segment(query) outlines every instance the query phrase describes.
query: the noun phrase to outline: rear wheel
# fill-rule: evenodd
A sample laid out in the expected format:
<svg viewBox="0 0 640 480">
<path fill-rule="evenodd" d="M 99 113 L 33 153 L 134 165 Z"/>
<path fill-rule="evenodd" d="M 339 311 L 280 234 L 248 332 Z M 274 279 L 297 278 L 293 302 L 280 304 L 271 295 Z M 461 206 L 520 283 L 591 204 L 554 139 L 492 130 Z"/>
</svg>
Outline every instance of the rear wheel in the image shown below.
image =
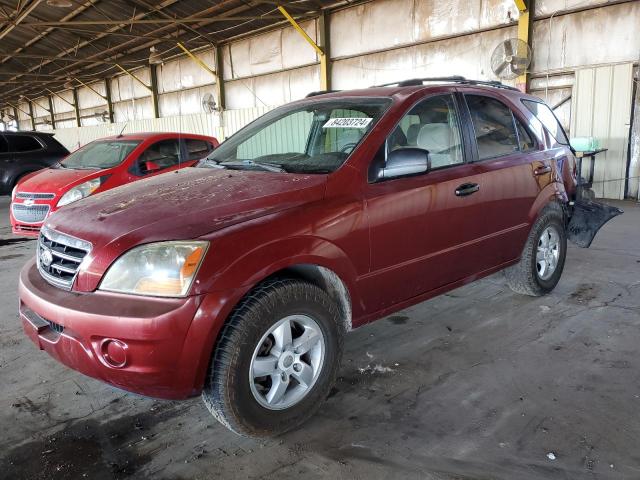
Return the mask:
<svg viewBox="0 0 640 480">
<path fill-rule="evenodd" d="M 342 348 L 343 333 L 340 328 L 338 308 L 326 293 L 318 287 L 300 280 L 286 279 L 269 281 L 255 288 L 236 308 L 225 326 L 215 350 L 203 395 L 204 402 L 216 419 L 238 434 L 255 437 L 276 435 L 297 427 L 315 413 L 330 391 L 337 374 Z"/>
<path fill-rule="evenodd" d="M 540 296 L 548 293 L 554 289 L 560 279 L 565 261 L 567 244 L 563 209 L 557 204 L 553 203 L 547 206 L 534 224 L 525 245 L 520 261 L 515 265 L 506 269 L 504 274 L 511 289 L 518 293 L 534 296 Z"/>
</svg>

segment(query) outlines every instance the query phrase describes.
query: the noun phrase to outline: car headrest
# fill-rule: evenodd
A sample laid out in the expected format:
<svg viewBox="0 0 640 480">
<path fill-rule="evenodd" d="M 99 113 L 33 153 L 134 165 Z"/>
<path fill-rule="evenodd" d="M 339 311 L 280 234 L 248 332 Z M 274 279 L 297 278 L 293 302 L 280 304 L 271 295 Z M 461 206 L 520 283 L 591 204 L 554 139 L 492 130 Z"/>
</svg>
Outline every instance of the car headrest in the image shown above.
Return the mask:
<svg viewBox="0 0 640 480">
<path fill-rule="evenodd" d="M 161 153 L 161 152 L 151 149 L 149 149 L 143 154 L 142 161 L 147 162 L 152 162 L 160 160 L 166 156 Z"/>
<path fill-rule="evenodd" d="M 417 146 L 432 153 L 444 152 L 451 148 L 453 139 L 451 127 L 446 123 L 431 123 L 429 124 L 423 125 L 419 132 L 417 140 Z"/>
<path fill-rule="evenodd" d="M 408 127 L 406 138 L 407 138 L 407 144 L 410 145 L 417 145 L 417 141 L 419 133 L 423 125 L 421 124 L 413 124 Z"/>
</svg>

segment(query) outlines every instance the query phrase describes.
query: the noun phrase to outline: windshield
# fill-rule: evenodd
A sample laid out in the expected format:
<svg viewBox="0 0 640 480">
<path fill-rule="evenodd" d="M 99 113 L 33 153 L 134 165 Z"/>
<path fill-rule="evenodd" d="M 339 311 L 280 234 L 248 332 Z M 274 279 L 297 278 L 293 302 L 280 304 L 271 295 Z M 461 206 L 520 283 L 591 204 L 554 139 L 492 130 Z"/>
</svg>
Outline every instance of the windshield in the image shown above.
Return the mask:
<svg viewBox="0 0 640 480">
<path fill-rule="evenodd" d="M 61 163 L 62 168 L 77 169 L 103 169 L 115 167 L 123 162 L 128 156 L 141 142 L 137 140 L 107 140 L 92 142 L 74 152 L 65 158 Z"/>
<path fill-rule="evenodd" d="M 389 98 L 360 98 L 358 99 L 343 99 L 309 102 L 303 105 L 286 106 L 268 113 L 238 132 L 222 144 L 199 165 L 205 167 L 212 166 L 301 173 L 331 173 L 342 165 L 362 139 L 377 122 L 391 102 Z"/>
</svg>

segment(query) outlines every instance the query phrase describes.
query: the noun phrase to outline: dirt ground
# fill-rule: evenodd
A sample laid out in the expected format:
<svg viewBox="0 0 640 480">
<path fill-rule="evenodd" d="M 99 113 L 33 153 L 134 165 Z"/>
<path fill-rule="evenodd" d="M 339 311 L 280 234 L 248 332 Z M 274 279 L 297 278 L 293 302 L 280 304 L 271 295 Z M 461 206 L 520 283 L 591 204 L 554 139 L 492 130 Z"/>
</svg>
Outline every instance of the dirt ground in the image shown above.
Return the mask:
<svg viewBox="0 0 640 480">
<path fill-rule="evenodd" d="M 9 479 L 116 478 L 193 479 L 227 478 L 498 479 L 640 479 L 640 327 L 640 205 L 629 202 L 616 203 L 627 212 L 606 225 L 589 250 L 570 248 L 562 281 L 552 295 L 541 298 L 522 297 L 508 290 L 501 273 L 408 309 L 349 334 L 339 381 L 319 413 L 301 429 L 274 440 L 258 441 L 237 437 L 215 422 L 198 398 L 183 402 L 156 401 L 120 391 L 61 366 L 35 347 L 23 334 L 16 314 L 18 271 L 34 252 L 34 242 L 12 237 L 8 225 L 8 198 L 0 197 L 0 477 Z"/>
</svg>

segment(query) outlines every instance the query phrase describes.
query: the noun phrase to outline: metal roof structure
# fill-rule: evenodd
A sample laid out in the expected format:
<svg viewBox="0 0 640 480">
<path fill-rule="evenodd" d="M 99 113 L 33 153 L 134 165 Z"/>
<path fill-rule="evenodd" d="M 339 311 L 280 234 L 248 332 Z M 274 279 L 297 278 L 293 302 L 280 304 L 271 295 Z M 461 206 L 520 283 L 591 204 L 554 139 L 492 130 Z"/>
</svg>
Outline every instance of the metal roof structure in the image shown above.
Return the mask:
<svg viewBox="0 0 640 480">
<path fill-rule="evenodd" d="M 288 23 L 276 7 L 282 4 L 298 21 L 317 16 L 322 10 L 351 2 L 308 0 L 281 2 L 261 0 L 31 0 L 0 0 L 0 104 L 17 101 L 21 96 L 32 97 L 47 93 L 45 89 L 60 90 L 72 77 L 87 83 L 122 73 L 117 64 L 129 70 L 149 64 L 150 48 L 154 47 L 162 59 L 184 54 L 177 44 L 178 40 L 191 50 L 223 44 L 239 37 Z"/>
</svg>

